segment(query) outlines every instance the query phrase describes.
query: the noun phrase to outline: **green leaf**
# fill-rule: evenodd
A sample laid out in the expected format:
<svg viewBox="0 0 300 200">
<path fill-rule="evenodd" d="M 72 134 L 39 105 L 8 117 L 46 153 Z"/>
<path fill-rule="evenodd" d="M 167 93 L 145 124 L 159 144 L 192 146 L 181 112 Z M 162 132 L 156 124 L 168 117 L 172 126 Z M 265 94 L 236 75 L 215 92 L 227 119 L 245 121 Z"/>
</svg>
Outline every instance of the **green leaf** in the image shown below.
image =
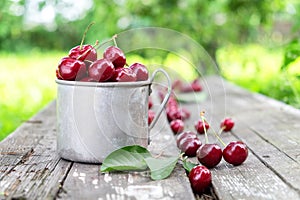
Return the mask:
<svg viewBox="0 0 300 200">
<path fill-rule="evenodd" d="M 200 103 L 206 100 L 207 96 L 208 95 L 204 92 L 190 92 L 186 93 L 180 93 L 176 94 L 177 101 L 185 103 L 193 102 L 198 103 Z"/>
<path fill-rule="evenodd" d="M 178 157 L 171 157 L 164 159 L 155 158 L 151 157 L 147 157 L 149 158 L 145 158 L 145 160 L 147 164 L 151 171 L 151 178 L 154 180 L 160 180 L 166 178 L 171 174 L 175 167 L 178 160 Z"/>
<path fill-rule="evenodd" d="M 190 172 L 192 168 L 198 165 L 198 164 L 193 163 L 188 161 L 186 160 L 187 159 L 183 160 L 183 165 L 184 169 L 185 169 L 189 172 Z"/>
<path fill-rule="evenodd" d="M 101 172 L 120 171 L 139 170 L 143 170 L 147 169 L 147 165 L 144 158 L 148 158 L 152 156 L 151 155 L 149 151 L 145 148 L 138 145 L 133 145 L 131 146 L 126 146 L 114 151 L 105 158 L 102 164 L 101 168 Z"/>
</svg>

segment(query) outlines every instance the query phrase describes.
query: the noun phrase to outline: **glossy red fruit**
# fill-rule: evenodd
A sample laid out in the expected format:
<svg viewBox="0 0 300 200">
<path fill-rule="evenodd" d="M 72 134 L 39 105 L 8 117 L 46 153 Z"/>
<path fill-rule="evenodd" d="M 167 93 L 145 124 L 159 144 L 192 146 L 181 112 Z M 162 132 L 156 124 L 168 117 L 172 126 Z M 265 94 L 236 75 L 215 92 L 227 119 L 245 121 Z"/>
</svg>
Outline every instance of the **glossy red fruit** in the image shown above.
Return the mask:
<svg viewBox="0 0 300 200">
<path fill-rule="evenodd" d="M 184 108 L 181 108 L 181 112 L 182 114 L 183 120 L 188 119 L 189 119 L 191 115 L 190 111 Z"/>
<path fill-rule="evenodd" d="M 63 79 L 59 73 L 59 71 L 60 70 L 56 69 L 56 77 L 61 80 Z"/>
<path fill-rule="evenodd" d="M 64 57 L 66 58 L 62 58 L 58 66 L 58 71 L 59 77 L 57 78 L 60 78 L 64 80 L 68 80 L 72 81 L 76 79 L 76 80 L 80 80 L 82 78 L 86 76 L 86 67 L 85 63 L 79 60 L 73 59 L 74 58 Z"/>
<path fill-rule="evenodd" d="M 212 178 L 210 170 L 205 167 L 206 166 L 196 165 L 198 166 L 193 167 L 189 174 L 189 180 L 194 193 L 200 194 L 204 192 L 209 188 L 212 182 Z"/>
<path fill-rule="evenodd" d="M 215 144 L 204 144 L 198 149 L 197 154 L 197 158 L 199 162 L 208 168 L 212 168 L 219 164 L 222 158 L 222 150 L 219 145 Z"/>
<path fill-rule="evenodd" d="M 209 125 L 205 120 L 203 125 L 203 121 L 201 119 L 199 120 L 195 123 L 195 128 L 199 134 L 203 134 L 205 133 L 204 128 L 205 125 L 206 132 L 208 130 L 210 126 Z"/>
<path fill-rule="evenodd" d="M 114 73 L 115 74 L 111 77 L 110 81 L 121 82 L 135 82 L 136 80 L 136 74 L 134 74 L 132 70 L 129 68 L 117 68 Z"/>
<path fill-rule="evenodd" d="M 248 155 L 248 149 L 246 145 L 241 141 L 234 141 L 232 142 L 231 142 L 224 148 L 223 153 L 224 160 L 229 163 L 236 166 L 242 164 L 246 159 Z"/>
<path fill-rule="evenodd" d="M 148 110 L 148 125 L 150 125 L 153 120 L 155 116 L 155 112 L 152 110 Z"/>
<path fill-rule="evenodd" d="M 80 61 L 88 60 L 92 62 L 96 61 L 97 59 L 97 53 L 95 48 L 91 45 L 87 44 L 88 45 L 83 45 L 81 46 L 79 45 L 72 48 L 69 52 L 69 57 L 75 59 L 82 60 Z"/>
<path fill-rule="evenodd" d="M 111 46 L 107 48 L 106 49 L 104 52 L 103 57 L 112 62 L 116 69 L 117 68 L 124 67 L 124 66 L 126 63 L 126 59 L 125 55 L 122 50 L 115 46 Z"/>
<path fill-rule="evenodd" d="M 136 74 L 137 80 L 138 81 L 143 81 L 148 80 L 149 74 L 147 69 L 145 65 L 139 63 L 135 63 L 133 64 L 128 68 L 132 69 L 132 71 Z"/>
<path fill-rule="evenodd" d="M 183 152 L 184 152 L 186 156 L 191 157 L 197 156 L 196 155 L 197 151 L 202 144 L 199 138 L 186 137 L 181 140 L 179 144 L 179 149 Z"/>
<path fill-rule="evenodd" d="M 88 69 L 88 73 L 91 78 L 99 82 L 103 82 L 109 80 L 113 75 L 115 71 L 114 65 L 109 61 L 105 59 L 99 59 L 92 63 Z"/>
<path fill-rule="evenodd" d="M 223 131 L 224 130 L 226 132 L 230 131 L 233 127 L 234 125 L 234 121 L 230 118 L 225 118 L 221 123 L 220 127 L 223 128 L 224 127 Z"/>
<path fill-rule="evenodd" d="M 182 120 L 178 119 L 177 119 L 175 120 L 174 120 L 170 122 L 170 126 L 174 134 L 176 134 L 182 132 L 184 129 L 184 122 Z"/>
<path fill-rule="evenodd" d="M 85 77 L 79 80 L 82 82 L 97 82 L 97 81 L 90 77 Z"/>
<path fill-rule="evenodd" d="M 176 139 L 177 147 L 179 147 L 179 145 L 182 139 L 190 137 L 191 138 L 197 138 L 197 136 L 195 132 L 190 131 L 187 131 L 183 132 L 177 135 Z"/>
</svg>

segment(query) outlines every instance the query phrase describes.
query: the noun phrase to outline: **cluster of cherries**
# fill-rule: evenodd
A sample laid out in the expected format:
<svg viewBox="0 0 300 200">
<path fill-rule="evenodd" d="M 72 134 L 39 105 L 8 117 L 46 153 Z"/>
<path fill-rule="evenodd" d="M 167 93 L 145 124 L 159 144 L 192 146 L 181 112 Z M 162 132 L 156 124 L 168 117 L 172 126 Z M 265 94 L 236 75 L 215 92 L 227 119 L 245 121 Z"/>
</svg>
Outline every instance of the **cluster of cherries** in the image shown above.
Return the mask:
<svg viewBox="0 0 300 200">
<path fill-rule="evenodd" d="M 195 193 L 204 193 L 211 184 L 211 173 L 209 169 L 218 165 L 223 158 L 227 162 L 235 166 L 242 164 L 246 159 L 248 155 L 248 150 L 246 145 L 241 141 L 233 141 L 226 145 L 219 136 L 223 132 L 229 132 L 234 126 L 234 121 L 230 118 L 225 118 L 220 124 L 220 129 L 218 133 L 213 132 L 214 135 L 224 147 L 223 151 L 217 143 L 210 144 L 208 140 L 207 132 L 210 127 L 210 125 L 204 117 L 204 112 L 200 112 L 200 119 L 196 121 L 194 127 L 196 131 L 184 131 L 184 120 L 190 118 L 190 112 L 184 108 L 180 108 L 174 94 L 170 98 L 167 104 L 166 111 L 167 117 L 171 128 L 176 137 L 177 147 L 188 157 L 196 157 L 200 164 L 196 166 L 189 172 L 189 178 L 192 188 Z M 181 82 L 177 80 L 173 82 L 172 89 L 181 92 L 198 92 L 202 91 L 202 87 L 197 79 L 187 85 L 185 85 Z M 202 144 L 197 135 L 205 134 L 205 144 Z M 164 97 L 160 95 L 162 99 Z"/>
<path fill-rule="evenodd" d="M 97 58 L 97 50 L 98 42 L 96 42 L 95 47 L 89 44 L 83 45 L 82 44 L 74 47 L 70 50 L 68 56 L 61 59 L 56 70 L 56 76 L 58 79 L 72 81 L 97 82 L 127 82 L 144 81 L 148 79 L 148 71 L 145 65 L 139 63 L 135 63 L 129 66 L 126 62 L 126 58 L 124 52 L 117 46 L 115 41 L 115 46 L 110 46 L 106 48 L 101 58 Z M 113 37 L 114 42 L 116 37 Z"/>
<path fill-rule="evenodd" d="M 197 165 L 191 170 L 189 174 L 189 178 L 192 188 L 195 193 L 201 193 L 205 191 L 211 184 L 211 174 L 209 169 L 214 167 L 218 165 L 223 157 L 225 161 L 235 166 L 242 164 L 246 159 L 248 155 L 248 150 L 246 145 L 241 141 L 233 141 L 226 145 L 221 139 L 219 134 L 223 131 L 227 132 L 232 129 L 234 125 L 234 121 L 230 118 L 226 118 L 222 121 L 220 125 L 220 129 L 219 133 L 213 133 L 224 147 L 223 151 L 217 143 L 212 144 L 208 142 L 207 131 L 210 127 L 209 123 L 205 120 L 204 113 L 205 112 L 201 112 L 199 120 L 195 124 L 196 133 L 192 131 L 186 131 L 181 133 L 177 135 L 176 140 L 177 145 L 180 150 L 187 156 L 191 157 L 196 156 L 198 160 L 201 165 Z M 205 134 L 206 141 L 203 145 L 197 136 L 197 132 L 199 134 Z"/>
</svg>

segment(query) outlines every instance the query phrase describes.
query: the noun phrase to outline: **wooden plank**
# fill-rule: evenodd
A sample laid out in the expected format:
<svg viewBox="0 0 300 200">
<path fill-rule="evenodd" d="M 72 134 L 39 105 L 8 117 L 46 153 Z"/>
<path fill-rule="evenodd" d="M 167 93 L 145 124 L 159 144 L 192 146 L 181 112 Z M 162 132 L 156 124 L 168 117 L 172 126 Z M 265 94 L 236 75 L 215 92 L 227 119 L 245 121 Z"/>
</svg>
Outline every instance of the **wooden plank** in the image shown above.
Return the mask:
<svg viewBox="0 0 300 200">
<path fill-rule="evenodd" d="M 178 164 L 169 178 L 157 181 L 152 181 L 148 172 L 109 173 L 100 173 L 100 165 L 92 165 L 75 163 L 73 166 L 69 174 L 64 183 L 64 192 L 59 195 L 63 199 L 125 199 L 187 199 L 189 200 L 194 199 L 194 195 L 191 189 L 189 181 L 183 168 Z M 151 137 L 151 143 L 148 148 L 153 155 L 162 154 L 161 157 L 176 156 L 180 153 L 176 146 L 174 137 L 166 120 L 166 116 L 161 116 L 158 122 L 150 133 Z"/>
<path fill-rule="evenodd" d="M 236 126 L 231 134 L 226 133 L 222 134 L 223 139 L 228 142 L 232 140 L 242 139 L 247 144 L 251 151 L 248 159 L 245 164 L 238 167 L 232 167 L 223 161 L 218 167 L 213 170 L 214 179 L 213 184 L 219 199 L 273 199 L 285 199 L 287 194 L 292 199 L 300 199 L 299 194 L 299 180 L 300 169 L 299 162 L 295 159 L 298 152 L 299 155 L 299 146 L 292 145 L 295 151 L 293 155 L 288 151 L 290 142 L 294 144 L 299 140 L 299 136 L 289 127 L 296 123 L 299 113 L 290 107 L 256 94 L 252 94 L 228 83 L 224 83 L 226 90 L 222 90 L 222 81 L 218 80 L 214 77 L 206 80 L 209 84 L 210 90 L 215 92 L 214 95 L 220 102 L 212 107 L 209 103 L 210 99 L 202 103 L 198 110 L 194 104 L 189 105 L 190 109 L 193 109 L 193 117 L 197 116 L 201 110 L 206 110 L 208 115 L 207 117 L 213 125 L 215 130 L 218 130 L 220 121 L 226 116 L 232 116 L 236 122 Z M 278 118 L 283 114 L 289 119 L 294 119 L 286 126 L 281 128 L 282 124 L 278 123 Z M 265 126 L 271 133 L 269 134 L 262 131 Z M 283 139 L 286 136 L 291 140 Z M 221 104 L 222 100 L 225 104 Z"/>
<path fill-rule="evenodd" d="M 26 122 L 18 129 L 3 141 L 0 144 L 1 151 L 0 160 L 1 165 L 0 184 L 0 193 L 7 199 L 21 198 L 22 199 L 43 199 L 55 197 L 61 187 L 61 181 L 63 180 L 71 166 L 71 163 L 63 161 L 56 155 L 56 142 L 55 129 L 56 125 L 55 108 L 55 103 L 51 103 L 48 107 L 34 117 L 28 122 Z"/>
</svg>

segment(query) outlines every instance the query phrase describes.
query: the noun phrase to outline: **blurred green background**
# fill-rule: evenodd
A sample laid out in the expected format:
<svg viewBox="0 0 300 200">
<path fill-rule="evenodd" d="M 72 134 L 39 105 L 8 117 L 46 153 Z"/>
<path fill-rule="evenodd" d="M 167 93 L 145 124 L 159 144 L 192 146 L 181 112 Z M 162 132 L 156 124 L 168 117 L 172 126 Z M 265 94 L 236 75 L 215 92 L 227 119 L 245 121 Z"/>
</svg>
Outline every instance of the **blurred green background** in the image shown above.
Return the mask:
<svg viewBox="0 0 300 200">
<path fill-rule="evenodd" d="M 93 21 L 95 25 L 89 30 L 85 42 L 94 44 L 97 39 L 103 41 L 120 32 L 134 28 L 147 27 L 162 27 L 172 29 L 187 35 L 203 46 L 217 64 L 223 77 L 252 91 L 259 92 L 287 103 L 300 109 L 300 69 L 299 65 L 300 47 L 299 35 L 300 21 L 300 4 L 298 0 L 202 0 L 164 0 L 160 1 L 152 0 L 117 0 L 107 1 L 85 0 L 6 0 L 0 2 L 0 141 L 23 122 L 56 97 L 55 74 L 55 69 L 61 57 L 66 55 L 70 48 L 79 44 L 84 31 L 88 24 Z M 175 65 L 180 61 L 167 53 L 159 53 L 160 57 L 154 57 L 157 61 L 166 65 Z M 143 53 L 137 53 L 129 56 L 129 60 L 140 60 L 147 62 L 143 57 Z M 173 43 L 177 41 L 165 41 Z"/>
</svg>

